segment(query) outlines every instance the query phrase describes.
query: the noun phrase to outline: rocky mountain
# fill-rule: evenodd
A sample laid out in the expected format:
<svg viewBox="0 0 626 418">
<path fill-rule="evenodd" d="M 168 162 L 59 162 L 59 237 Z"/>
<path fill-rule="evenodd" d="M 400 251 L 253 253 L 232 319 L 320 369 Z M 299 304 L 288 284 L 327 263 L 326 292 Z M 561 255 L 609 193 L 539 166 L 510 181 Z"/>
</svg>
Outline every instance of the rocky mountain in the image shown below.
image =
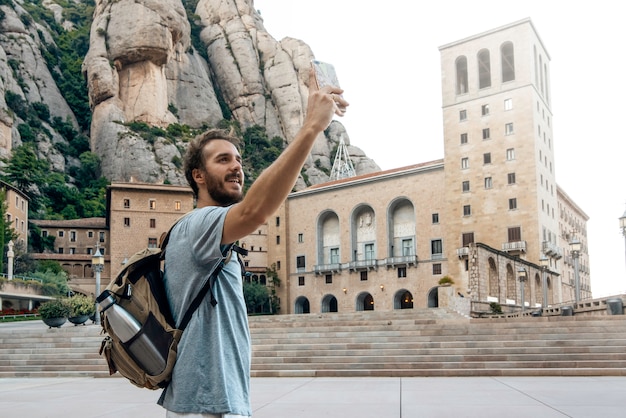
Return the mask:
<svg viewBox="0 0 626 418">
<path fill-rule="evenodd" d="M 62 130 L 69 125 L 89 138 L 90 150 L 100 158 L 102 174 L 111 181 L 136 181 L 156 183 L 186 184 L 179 164 L 190 135 L 182 134 L 236 120 L 243 131 L 256 125 L 264 127 L 269 138 L 280 137 L 285 145 L 292 141 L 303 120 L 308 93 L 308 70 L 314 53 L 303 41 L 291 38 L 276 40 L 267 32 L 252 0 L 90 0 L 0 0 L 0 152 L 0 156 L 9 156 L 12 149 L 23 143 L 31 125 L 41 125 L 34 133 L 38 157 L 50 161 L 54 170 L 68 173 L 68 167 L 80 165 L 76 157 L 64 151 L 71 142 Z M 52 59 L 59 33 L 72 31 L 87 22 L 77 20 L 77 10 L 93 10 L 89 21 L 88 49 L 82 57 L 80 69 L 88 94 L 88 111 L 78 108 L 62 92 L 59 64 Z M 327 181 L 337 145 L 342 137 L 347 146 L 358 175 L 375 171 L 380 168 L 358 148 L 350 145 L 350 139 L 342 124 L 334 120 L 328 130 L 318 138 L 298 186 Z M 35 110 L 47 107 L 49 116 L 16 111 L 16 102 L 34 105 Z M 152 136 L 142 135 L 138 127 L 152 129 Z"/>
</svg>

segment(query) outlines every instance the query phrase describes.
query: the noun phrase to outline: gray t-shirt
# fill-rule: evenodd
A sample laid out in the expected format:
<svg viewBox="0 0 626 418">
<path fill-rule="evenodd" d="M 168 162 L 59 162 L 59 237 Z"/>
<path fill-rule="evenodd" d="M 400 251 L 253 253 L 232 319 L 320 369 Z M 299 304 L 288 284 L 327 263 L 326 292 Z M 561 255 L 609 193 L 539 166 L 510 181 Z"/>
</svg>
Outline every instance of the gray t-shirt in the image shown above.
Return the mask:
<svg viewBox="0 0 626 418">
<path fill-rule="evenodd" d="M 181 413 L 228 413 L 247 416 L 251 416 L 249 393 L 249 384 L 251 349 L 246 307 L 243 295 L 241 268 L 234 252 L 211 287 L 218 304 L 214 308 L 210 303 L 210 294 L 206 296 L 184 331 L 179 345 L 177 359 L 170 384 L 161 396 L 158 403 L 168 410 Z M 164 274 L 164 282 L 175 321 L 179 322 L 193 299 L 222 258 L 220 244 L 224 221 L 228 208 L 218 207 L 206 207 L 195 210 L 180 221 L 172 230 L 166 252 Z"/>
</svg>

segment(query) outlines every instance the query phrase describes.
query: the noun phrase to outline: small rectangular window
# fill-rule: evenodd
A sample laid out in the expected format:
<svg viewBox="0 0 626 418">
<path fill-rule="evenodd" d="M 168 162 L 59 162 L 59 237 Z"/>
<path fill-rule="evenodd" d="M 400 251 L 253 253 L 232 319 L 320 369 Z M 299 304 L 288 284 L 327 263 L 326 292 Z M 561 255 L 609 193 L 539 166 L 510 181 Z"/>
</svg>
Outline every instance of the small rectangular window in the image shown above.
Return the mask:
<svg viewBox="0 0 626 418">
<path fill-rule="evenodd" d="M 512 110 L 513 106 L 513 104 L 512 99 L 509 98 L 504 100 L 504 110 L 507 111 Z"/>
<path fill-rule="evenodd" d="M 364 249 L 365 256 L 365 260 L 374 260 L 375 258 L 374 248 L 374 244 L 365 244 Z"/>
<path fill-rule="evenodd" d="M 465 110 L 460 110 L 459 115 L 459 120 L 461 121 L 465 121 L 467 118 L 467 111 Z"/>
<path fill-rule="evenodd" d="M 46 230 L 42 230 L 42 237 L 47 237 L 48 235 L 48 231 Z"/>
<path fill-rule="evenodd" d="M 130 218 L 126 217 L 124 219 L 124 226 L 126 227 L 130 227 Z"/>
<path fill-rule="evenodd" d="M 149 227 L 152 228 L 156 228 L 156 219 L 152 218 L 149 221 Z"/>
<path fill-rule="evenodd" d="M 485 189 L 491 189 L 493 186 L 492 177 L 486 177 L 484 180 L 484 185 Z"/>
<path fill-rule="evenodd" d="M 76 231 L 70 231 L 70 242 L 76 242 Z"/>
<path fill-rule="evenodd" d="M 61 254 L 65 253 L 64 252 L 64 248 L 63 247 L 59 247 L 58 249 L 58 253 Z"/>
<path fill-rule="evenodd" d="M 298 236 L 298 243 L 302 243 L 304 242 L 303 233 L 299 233 Z"/>
<path fill-rule="evenodd" d="M 465 192 L 469 192 L 470 190 L 470 182 L 468 181 L 463 181 L 462 184 L 462 191 Z"/>
<path fill-rule="evenodd" d="M 279 227 L 280 225 L 280 217 L 276 217 L 275 219 L 276 227 Z"/>
<path fill-rule="evenodd" d="M 439 214 L 437 213 L 433 213 L 432 216 L 432 223 L 434 224 L 438 224 L 439 222 Z"/>
<path fill-rule="evenodd" d="M 156 210 L 156 200 L 152 199 L 150 199 L 149 202 L 149 209 L 152 210 Z"/>
<path fill-rule="evenodd" d="M 512 210 L 513 210 L 517 209 L 517 202 L 516 198 L 510 198 L 509 201 L 509 209 Z"/>
<path fill-rule="evenodd" d="M 330 249 L 330 263 L 333 264 L 338 264 L 339 262 L 339 248 L 337 247 Z"/>
<path fill-rule="evenodd" d="M 129 209 L 130 207 L 130 199 L 124 199 L 123 201 L 123 205 L 125 209 Z"/>
<path fill-rule="evenodd" d="M 481 106 L 481 110 L 482 116 L 490 115 L 489 114 L 489 105 L 487 104 Z"/>
<path fill-rule="evenodd" d="M 157 238 L 148 238 L 148 248 L 157 248 Z"/>
<path fill-rule="evenodd" d="M 332 279 L 332 274 L 326 274 L 325 277 L 325 283 L 328 284 L 332 284 L 333 280 Z"/>
<path fill-rule="evenodd" d="M 519 227 L 511 227 L 509 228 L 508 229 L 508 242 L 516 242 L 521 241 L 521 228 Z"/>
<path fill-rule="evenodd" d="M 483 140 L 487 140 L 490 139 L 490 130 L 489 128 L 486 128 L 482 129 L 482 134 Z"/>
<path fill-rule="evenodd" d="M 297 260 L 296 258 L 297 263 L 296 267 L 300 269 L 306 268 L 305 267 L 305 256 L 297 256 Z"/>
<path fill-rule="evenodd" d="M 507 177 L 508 179 L 508 184 L 515 184 L 516 182 L 516 178 L 515 173 L 508 173 Z"/>
<path fill-rule="evenodd" d="M 461 159 L 461 167 L 462 169 L 466 169 L 469 168 L 469 158 L 467 157 L 465 157 Z"/>
<path fill-rule="evenodd" d="M 484 153 L 483 156 L 484 164 L 491 164 L 491 154 L 489 153 Z"/>
<path fill-rule="evenodd" d="M 440 263 L 434 263 L 432 266 L 432 274 L 434 275 L 438 275 L 442 274 L 441 265 Z"/>
<path fill-rule="evenodd" d="M 514 133 L 513 124 L 514 123 L 508 123 L 506 124 L 505 125 L 505 135 L 511 135 Z"/>
<path fill-rule="evenodd" d="M 463 208 L 463 216 L 470 216 L 471 214 L 471 205 L 464 205 Z"/>
<path fill-rule="evenodd" d="M 60 230 L 59 232 L 58 230 L 58 237 L 63 238 L 64 236 L 64 231 Z"/>
<path fill-rule="evenodd" d="M 443 253 L 442 240 L 440 239 L 433 239 L 435 240 L 431 240 L 431 255 L 433 258 L 436 257 L 440 257 Z"/>
<path fill-rule="evenodd" d="M 363 281 L 367 281 L 368 279 L 368 272 L 366 271 L 361 271 L 360 274 L 360 280 Z"/>
<path fill-rule="evenodd" d="M 278 234 L 276 237 L 276 245 L 280 245 L 280 237 Z"/>
<path fill-rule="evenodd" d="M 300 286 L 304 286 L 305 284 L 305 277 L 303 276 L 299 276 L 298 279 L 298 285 Z"/>
<path fill-rule="evenodd" d="M 397 277 L 400 278 L 405 278 L 406 276 L 406 267 L 398 267 L 397 272 Z"/>
<path fill-rule="evenodd" d="M 104 241 L 105 243 L 105 232 L 99 232 L 99 242 L 103 243 Z"/>
<path fill-rule="evenodd" d="M 510 148 L 506 150 L 506 159 L 507 161 L 511 161 L 515 159 L 515 150 L 512 148 Z"/>
<path fill-rule="evenodd" d="M 460 143 L 463 144 L 467 144 L 468 142 L 468 134 L 466 133 L 462 133 L 460 136 Z"/>
<path fill-rule="evenodd" d="M 87 235 L 88 237 L 89 238 L 93 238 L 94 234 L 93 231 L 88 231 Z"/>
<path fill-rule="evenodd" d="M 414 255 L 413 243 L 413 239 L 403 239 L 402 242 L 402 255 L 405 256 L 409 256 Z"/>
<path fill-rule="evenodd" d="M 180 211 L 182 207 L 181 201 L 176 201 L 175 200 L 174 205 L 176 211 Z"/>
<path fill-rule="evenodd" d="M 462 236 L 462 246 L 465 247 L 470 246 L 468 245 L 474 243 L 474 233 L 472 232 L 468 233 L 463 233 Z"/>
</svg>

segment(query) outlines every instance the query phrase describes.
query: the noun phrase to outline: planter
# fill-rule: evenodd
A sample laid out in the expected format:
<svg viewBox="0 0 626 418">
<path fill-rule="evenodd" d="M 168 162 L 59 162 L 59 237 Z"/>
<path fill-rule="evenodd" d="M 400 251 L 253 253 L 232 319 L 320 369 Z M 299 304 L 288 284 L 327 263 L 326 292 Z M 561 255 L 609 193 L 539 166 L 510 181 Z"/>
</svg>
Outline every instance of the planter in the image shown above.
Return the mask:
<svg viewBox="0 0 626 418">
<path fill-rule="evenodd" d="M 56 318 L 47 318 L 43 319 L 42 317 L 43 322 L 51 328 L 55 327 L 56 328 L 60 327 L 66 322 L 67 318 L 63 317 L 60 317 Z"/>
<path fill-rule="evenodd" d="M 80 316 L 70 317 L 67 319 L 76 326 L 77 325 L 84 324 L 89 319 L 89 315 L 78 315 Z"/>
</svg>

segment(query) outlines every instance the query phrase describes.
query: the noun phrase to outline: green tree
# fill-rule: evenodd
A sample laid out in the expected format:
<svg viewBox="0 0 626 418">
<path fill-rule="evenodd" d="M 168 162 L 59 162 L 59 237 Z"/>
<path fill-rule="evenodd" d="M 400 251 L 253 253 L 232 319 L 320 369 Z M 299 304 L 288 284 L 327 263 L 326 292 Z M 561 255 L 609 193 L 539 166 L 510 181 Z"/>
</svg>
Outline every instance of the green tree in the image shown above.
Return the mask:
<svg viewBox="0 0 626 418">
<path fill-rule="evenodd" d="M 266 312 L 266 308 L 269 300 L 268 288 L 265 286 L 255 281 L 250 282 L 244 282 L 243 289 L 248 314 Z"/>
</svg>

